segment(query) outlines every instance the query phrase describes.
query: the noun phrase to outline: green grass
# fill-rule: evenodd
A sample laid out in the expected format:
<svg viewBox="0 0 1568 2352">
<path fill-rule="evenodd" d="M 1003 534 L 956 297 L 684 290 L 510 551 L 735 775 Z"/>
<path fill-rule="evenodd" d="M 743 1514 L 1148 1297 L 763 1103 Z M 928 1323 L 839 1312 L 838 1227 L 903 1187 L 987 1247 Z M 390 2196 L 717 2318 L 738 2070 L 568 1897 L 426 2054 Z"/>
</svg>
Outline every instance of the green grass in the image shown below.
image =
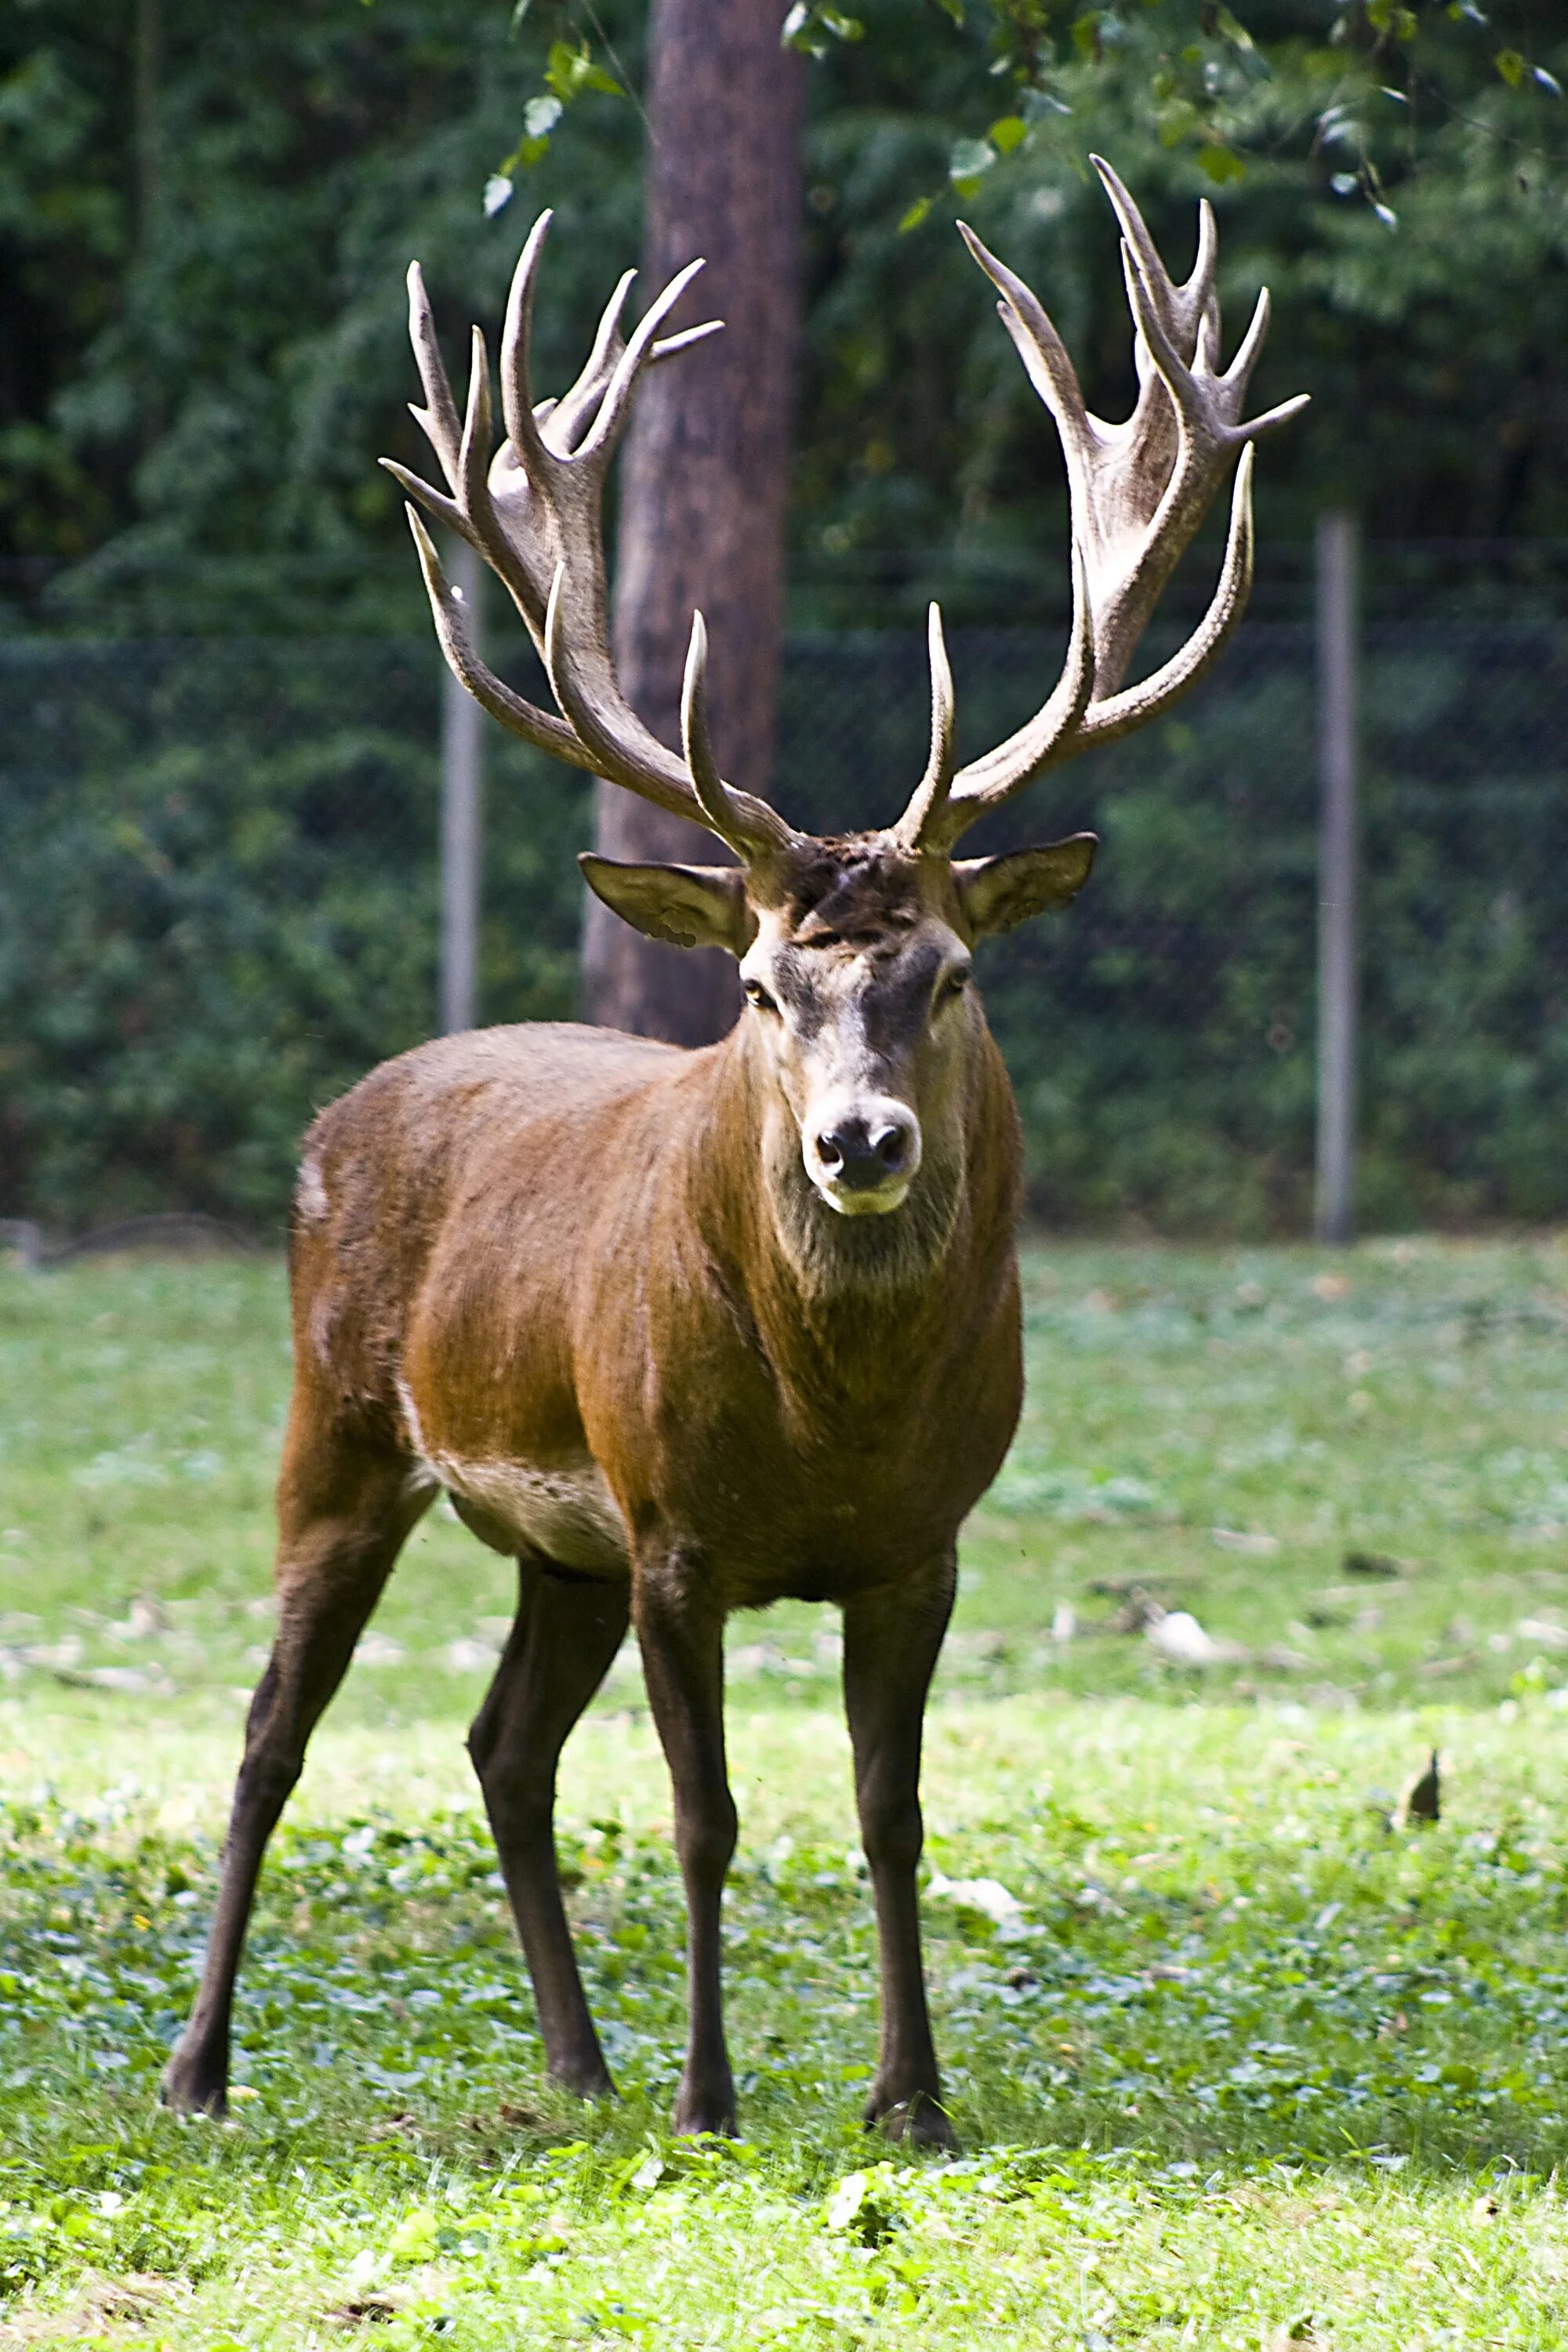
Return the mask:
<svg viewBox="0 0 1568 2352">
<path fill-rule="evenodd" d="M 437 1513 L 416 1537 L 313 1756 L 267 1874 L 240 2003 L 237 2126 L 182 2126 L 155 2107 L 156 2075 L 191 1992 L 247 1687 L 265 1638 L 269 1488 L 289 1372 L 281 1275 L 271 1262 L 85 1264 L 44 1276 L 0 1272 L 0 2342 L 308 2347 L 362 2326 L 378 2344 L 742 2346 L 1259 2347 L 1314 2313 L 1310 2342 L 1342 2347 L 1568 2344 L 1568 2224 L 1555 2175 L 1566 2152 L 1568 1633 L 1568 1249 L 1418 1242 L 1343 1257 L 1051 1247 L 1028 1254 L 1030 1402 L 1014 1459 L 969 1533 L 958 1624 L 931 1717 L 926 1801 L 932 1871 L 1002 1882 L 1020 1907 L 1003 1927 L 940 1892 L 927 1901 L 931 1990 L 964 2158 L 917 2159 L 861 2135 L 855 2118 L 875 2046 L 874 1956 L 837 1712 L 829 1612 L 791 1608 L 733 1628 L 732 1749 L 743 1836 L 726 1925 L 744 2144 L 680 2147 L 663 2130 L 681 2045 L 680 1917 L 663 1773 L 633 1670 L 618 1670 L 569 1752 L 561 1815 L 585 1971 L 626 2097 L 602 2115 L 551 2093 L 460 1736 L 509 1602 L 509 1571 Z M 1233 1655 L 1200 1672 L 1168 1665 L 1138 1624 L 1142 1594 L 1193 1613 Z M 1446 1759 L 1445 1819 L 1427 1832 L 1390 1832 L 1389 1797 L 1434 1741 Z"/>
</svg>

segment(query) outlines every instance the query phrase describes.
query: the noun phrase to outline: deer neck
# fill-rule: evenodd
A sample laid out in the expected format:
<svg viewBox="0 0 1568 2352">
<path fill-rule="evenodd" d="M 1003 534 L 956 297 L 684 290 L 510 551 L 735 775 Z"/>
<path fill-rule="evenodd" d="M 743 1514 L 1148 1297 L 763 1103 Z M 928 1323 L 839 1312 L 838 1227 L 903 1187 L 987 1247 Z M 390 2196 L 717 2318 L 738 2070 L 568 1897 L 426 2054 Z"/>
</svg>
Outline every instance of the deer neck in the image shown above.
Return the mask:
<svg viewBox="0 0 1568 2352">
<path fill-rule="evenodd" d="M 931 1338 L 952 1327 L 954 1297 L 990 1290 L 996 1274 L 1011 1261 L 1021 1170 L 1016 1116 L 1006 1075 L 981 1016 L 974 1055 L 968 1057 L 949 1098 L 923 1120 L 924 1150 L 920 1172 L 903 1205 L 883 1216 L 844 1217 L 823 1200 L 805 1172 L 795 1121 L 737 1028 L 719 1051 L 714 1068 L 717 1151 L 706 1154 L 704 1223 L 775 1368 L 812 1390 L 875 1391 L 906 1382 L 910 1363 L 930 1353 Z"/>
</svg>

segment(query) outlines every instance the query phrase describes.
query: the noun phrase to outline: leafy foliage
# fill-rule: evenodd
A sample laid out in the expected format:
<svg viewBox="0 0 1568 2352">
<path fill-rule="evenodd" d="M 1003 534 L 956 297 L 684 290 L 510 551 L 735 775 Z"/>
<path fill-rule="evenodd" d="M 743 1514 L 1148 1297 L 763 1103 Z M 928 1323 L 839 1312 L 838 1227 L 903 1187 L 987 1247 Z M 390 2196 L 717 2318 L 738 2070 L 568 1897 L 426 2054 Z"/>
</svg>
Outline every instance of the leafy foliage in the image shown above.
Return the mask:
<svg viewBox="0 0 1568 2352">
<path fill-rule="evenodd" d="M 1175 260 L 1190 248 L 1193 198 L 1205 189 L 1222 205 L 1226 285 L 1235 310 L 1267 279 L 1278 300 L 1268 383 L 1314 392 L 1312 422 L 1269 452 L 1268 530 L 1296 531 L 1325 496 L 1363 499 L 1383 535 L 1564 530 L 1560 352 L 1568 320 L 1563 168 L 1568 117 L 1535 75 L 1568 77 L 1568 47 L 1501 13 L 1489 31 L 1426 4 L 1407 41 L 1401 12 L 1322 10 L 1275 0 L 1237 13 L 1172 0 L 1121 11 L 972 7 L 961 28 L 942 9 L 869 0 L 811 79 L 808 362 L 795 512 L 805 569 L 846 552 L 1039 544 L 1058 492 L 1048 430 L 947 223 L 955 199 L 1042 290 L 1110 410 L 1127 393 L 1127 333 L 1110 225 L 1084 167 L 1091 145 L 1113 154 Z M 193 556 L 328 557 L 401 546 L 396 497 L 375 456 L 416 454 L 399 404 L 411 383 L 399 289 L 410 253 L 421 255 L 452 345 L 471 315 L 494 321 L 523 223 L 484 187 L 527 167 L 528 194 L 560 218 L 539 329 L 541 382 L 570 380 L 616 262 L 637 247 L 640 118 L 605 84 L 637 85 L 644 12 L 626 0 L 579 14 L 541 6 L 512 35 L 507 8 L 432 0 L 216 9 L 209 0 L 164 0 L 159 72 L 128 111 L 132 16 L 58 0 L 13 9 L 0 28 L 0 247 L 16 295 L 0 352 L 0 530 L 16 556 L 94 562 L 78 583 L 87 618 L 151 569 L 167 597 Z M 331 614 L 334 584 L 299 567 L 275 572 L 269 625 Z M 380 610 L 414 615 L 416 593 L 402 553 Z"/>
<path fill-rule="evenodd" d="M 0 1199 L 62 1223 L 89 1223 L 172 1203 L 276 1225 L 289 1194 L 300 1133 L 313 1112 L 375 1063 L 429 1034 L 435 994 L 437 661 L 430 644 L 342 639 L 300 646 L 287 638 L 128 646 L 50 640 L 0 670 L 25 755 L 0 815 Z M 482 975 L 496 1016 L 563 1017 L 572 1007 L 577 916 L 574 855 L 587 818 L 582 788 L 519 745 L 494 759 Z"/>
</svg>

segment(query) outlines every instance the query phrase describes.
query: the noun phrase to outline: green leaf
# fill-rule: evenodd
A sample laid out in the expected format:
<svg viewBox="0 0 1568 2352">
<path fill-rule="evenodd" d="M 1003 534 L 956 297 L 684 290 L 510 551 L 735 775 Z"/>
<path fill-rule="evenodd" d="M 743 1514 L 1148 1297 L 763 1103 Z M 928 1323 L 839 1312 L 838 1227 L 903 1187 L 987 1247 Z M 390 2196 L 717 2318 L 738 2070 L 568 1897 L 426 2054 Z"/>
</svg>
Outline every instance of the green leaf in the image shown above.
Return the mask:
<svg viewBox="0 0 1568 2352">
<path fill-rule="evenodd" d="M 978 183 L 979 177 L 993 167 L 998 159 L 995 151 L 986 140 L 971 138 L 956 141 L 952 151 L 949 163 L 949 178 L 966 194 L 973 192 L 964 183 Z"/>
<path fill-rule="evenodd" d="M 559 39 L 551 45 L 543 78 L 547 86 L 564 105 L 590 89 L 617 96 L 624 95 L 621 86 L 594 58 L 586 40 L 578 47 Z"/>
<path fill-rule="evenodd" d="M 1215 21 L 1216 28 L 1223 37 L 1238 49 L 1248 54 L 1256 54 L 1256 45 L 1251 35 L 1228 8 L 1222 6 L 1216 12 Z"/>
<path fill-rule="evenodd" d="M 990 142 L 999 154 L 1005 156 L 1021 145 L 1027 136 L 1028 126 L 1020 115 L 1008 115 L 990 124 L 987 135 Z"/>
<path fill-rule="evenodd" d="M 1099 13 L 1090 11 L 1079 16 L 1071 25 L 1071 36 L 1074 46 L 1080 58 L 1087 62 L 1098 60 L 1101 47 L 1101 20 Z"/>
<path fill-rule="evenodd" d="M 1517 49 L 1506 48 L 1495 54 L 1494 64 L 1497 71 L 1508 86 L 1516 89 L 1521 85 L 1527 69 L 1524 57 Z"/>
<path fill-rule="evenodd" d="M 898 224 L 898 233 L 901 235 L 910 232 L 921 226 L 931 214 L 935 199 L 928 194 L 916 199 L 908 208 Z"/>
<path fill-rule="evenodd" d="M 1246 175 L 1246 164 L 1230 149 L 1212 142 L 1200 148 L 1196 161 L 1212 184 L 1221 186 L 1243 180 Z"/>
<path fill-rule="evenodd" d="M 393 2231 L 387 2244 L 387 2252 L 395 2262 L 416 2263 L 430 2260 L 437 2251 L 438 2222 L 436 2213 L 429 2208 L 416 2208 L 407 2213 Z"/>
<path fill-rule="evenodd" d="M 807 54 L 819 60 L 829 53 L 825 35 L 842 42 L 858 42 L 866 36 L 864 21 L 816 0 L 795 0 L 785 16 L 781 32 L 781 45 Z"/>
</svg>

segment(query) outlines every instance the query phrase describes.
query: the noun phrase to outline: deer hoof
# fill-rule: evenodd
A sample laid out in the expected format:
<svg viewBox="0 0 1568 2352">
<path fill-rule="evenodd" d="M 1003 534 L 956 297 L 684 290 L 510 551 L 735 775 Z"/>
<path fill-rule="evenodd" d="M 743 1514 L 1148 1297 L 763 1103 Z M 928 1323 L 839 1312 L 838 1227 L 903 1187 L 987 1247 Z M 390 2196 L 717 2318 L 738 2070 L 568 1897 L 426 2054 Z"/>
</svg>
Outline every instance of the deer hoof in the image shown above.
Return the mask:
<svg viewBox="0 0 1568 2352">
<path fill-rule="evenodd" d="M 697 2137 L 708 2136 L 733 2139 L 737 2133 L 734 2098 L 705 2098 L 682 2093 L 677 2103 L 672 2118 L 672 2134 L 678 2137 Z"/>
<path fill-rule="evenodd" d="M 601 2061 L 595 2063 L 571 2063 L 550 2067 L 550 2079 L 565 2090 L 588 2102 L 605 2102 L 618 2099 L 616 2084 Z"/>
<path fill-rule="evenodd" d="M 225 2122 L 229 2116 L 226 2077 L 195 2059 L 186 2060 L 177 2048 L 163 2076 L 160 2091 L 161 2104 L 176 2116 Z"/>
<path fill-rule="evenodd" d="M 867 2109 L 865 2119 L 867 2129 L 877 2128 L 889 2139 L 954 2152 L 959 2144 L 951 2118 L 931 2094 L 918 2091 L 906 2100 L 885 2105 L 874 2101 Z"/>
</svg>

